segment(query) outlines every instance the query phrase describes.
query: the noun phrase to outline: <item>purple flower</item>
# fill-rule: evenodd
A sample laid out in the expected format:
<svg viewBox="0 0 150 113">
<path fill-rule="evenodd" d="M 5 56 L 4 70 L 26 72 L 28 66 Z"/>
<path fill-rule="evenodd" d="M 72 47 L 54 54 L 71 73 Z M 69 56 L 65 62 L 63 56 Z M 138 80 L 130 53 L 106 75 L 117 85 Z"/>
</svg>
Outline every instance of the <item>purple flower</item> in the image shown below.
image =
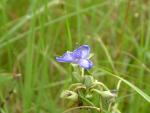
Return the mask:
<svg viewBox="0 0 150 113">
<path fill-rule="evenodd" d="M 88 57 L 89 57 L 90 53 L 90 47 L 87 45 L 84 45 L 80 46 L 80 47 L 76 49 L 72 52 L 67 51 L 67 52 L 63 54 L 64 55 L 60 57 L 56 57 L 56 60 L 59 62 L 65 62 L 78 64 L 79 66 L 84 68 L 87 69 L 91 69 L 91 68 L 93 65 L 92 61 L 90 61 Z"/>
</svg>

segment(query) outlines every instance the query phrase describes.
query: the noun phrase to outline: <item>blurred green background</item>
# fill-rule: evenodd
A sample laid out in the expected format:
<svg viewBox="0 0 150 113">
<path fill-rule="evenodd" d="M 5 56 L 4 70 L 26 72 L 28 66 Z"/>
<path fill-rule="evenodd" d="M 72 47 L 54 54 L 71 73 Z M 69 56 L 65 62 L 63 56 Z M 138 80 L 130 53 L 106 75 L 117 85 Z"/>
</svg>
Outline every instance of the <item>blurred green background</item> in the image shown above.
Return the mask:
<svg viewBox="0 0 150 113">
<path fill-rule="evenodd" d="M 111 89 L 115 89 L 118 80 L 112 76 L 105 74 L 98 69 L 102 68 L 106 68 L 121 77 L 133 84 L 140 89 L 147 95 L 150 95 L 150 26 L 150 0 L 0 0 L 0 105 L 1 113 L 61 113 L 68 108 L 64 102 L 60 98 L 60 94 L 62 90 L 68 87 L 71 76 L 71 69 L 69 64 L 63 64 L 55 61 L 55 56 L 61 56 L 67 49 L 71 51 L 83 44 L 88 44 L 91 48 L 92 53 L 94 53 L 92 60 L 94 62 L 94 66 L 90 71 L 98 80 L 106 84 Z M 120 111 L 123 113 L 150 113 L 150 103 L 137 93 L 134 88 L 130 87 L 126 84 L 122 83 L 119 93 L 118 102 Z M 74 111 L 71 113 L 87 113 L 86 109 L 85 110 Z"/>
</svg>

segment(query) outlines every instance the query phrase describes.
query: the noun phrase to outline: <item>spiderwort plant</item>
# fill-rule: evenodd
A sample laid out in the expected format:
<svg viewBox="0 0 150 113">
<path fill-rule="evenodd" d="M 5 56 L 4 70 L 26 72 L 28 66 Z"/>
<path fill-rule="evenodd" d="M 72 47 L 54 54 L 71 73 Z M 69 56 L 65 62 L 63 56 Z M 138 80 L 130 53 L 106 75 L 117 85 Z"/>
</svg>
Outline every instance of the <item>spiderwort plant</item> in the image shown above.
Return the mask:
<svg viewBox="0 0 150 113">
<path fill-rule="evenodd" d="M 117 107 L 118 104 L 115 102 L 116 96 L 117 98 L 117 93 L 109 89 L 104 83 L 100 82 L 97 80 L 91 75 L 84 75 L 84 70 L 88 70 L 92 68 L 93 66 L 93 62 L 89 59 L 90 57 L 90 47 L 87 45 L 83 45 L 81 46 L 73 51 L 73 52 L 68 51 L 61 56 L 60 57 L 56 57 L 56 61 L 61 62 L 71 63 L 79 65 L 80 68 L 81 66 L 81 73 L 75 72 L 76 70 L 72 73 L 76 73 L 76 75 L 75 75 L 77 79 L 81 79 L 74 82 L 73 81 L 69 88 L 65 90 L 62 92 L 60 97 L 66 100 L 71 101 L 74 103 L 83 103 L 83 105 L 90 105 L 89 108 L 90 109 L 94 109 L 98 111 L 99 112 L 103 111 L 103 106 L 97 107 L 95 106 L 91 99 L 93 99 L 96 95 L 96 94 L 100 95 L 103 99 L 107 99 L 107 101 L 109 100 L 108 108 L 108 109 L 104 111 L 107 111 L 111 113 L 120 113 L 120 112 Z M 100 103 L 101 105 L 102 101 L 100 98 Z M 79 75 L 81 74 L 82 76 Z"/>
<path fill-rule="evenodd" d="M 56 60 L 59 62 L 64 62 L 73 63 L 77 64 L 81 67 L 88 70 L 92 68 L 93 67 L 93 63 L 90 59 L 89 61 L 90 49 L 91 48 L 87 45 L 83 45 L 81 46 L 73 51 L 74 52 L 67 51 L 67 52 L 63 54 L 64 55 L 60 57 L 56 57 Z"/>
</svg>

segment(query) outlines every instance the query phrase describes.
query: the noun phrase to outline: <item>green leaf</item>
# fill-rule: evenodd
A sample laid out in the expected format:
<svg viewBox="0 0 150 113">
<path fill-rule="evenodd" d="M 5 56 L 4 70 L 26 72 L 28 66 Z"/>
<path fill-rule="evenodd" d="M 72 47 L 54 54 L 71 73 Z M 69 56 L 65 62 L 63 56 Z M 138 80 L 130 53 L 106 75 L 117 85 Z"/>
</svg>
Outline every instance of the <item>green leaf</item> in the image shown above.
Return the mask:
<svg viewBox="0 0 150 113">
<path fill-rule="evenodd" d="M 123 82 L 129 86 L 134 90 L 147 101 L 150 103 L 150 96 L 145 93 L 140 89 L 133 84 L 121 77 L 108 71 L 104 69 L 100 68 L 101 71 L 105 72 L 105 73 L 117 78 L 118 79 L 123 81 L 121 82 Z"/>
</svg>

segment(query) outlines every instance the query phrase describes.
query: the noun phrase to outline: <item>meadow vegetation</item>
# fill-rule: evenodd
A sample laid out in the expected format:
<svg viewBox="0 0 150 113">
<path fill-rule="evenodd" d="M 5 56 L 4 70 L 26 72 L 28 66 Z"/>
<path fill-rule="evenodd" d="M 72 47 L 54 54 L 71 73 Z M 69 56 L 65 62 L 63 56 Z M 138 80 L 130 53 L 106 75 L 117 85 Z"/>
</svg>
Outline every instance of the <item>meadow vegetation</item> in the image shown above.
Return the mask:
<svg viewBox="0 0 150 113">
<path fill-rule="evenodd" d="M 118 109 L 123 113 L 150 113 L 150 35 L 150 0 L 0 0 L 0 113 L 61 113 L 70 108 L 74 107 L 75 105 L 70 106 L 69 103 L 61 99 L 60 95 L 63 90 L 68 88 L 71 82 L 71 76 L 73 69 L 68 63 L 60 63 L 55 60 L 55 57 L 63 54 L 67 50 L 71 51 L 84 44 L 89 44 L 91 51 L 94 55 L 91 60 L 93 61 L 95 67 L 84 73 L 89 73 L 99 81 L 104 83 L 110 89 L 115 89 L 120 79 L 121 81 L 118 96 L 116 100 L 118 104 Z M 69 111 L 71 113 L 90 113 L 91 111 L 86 108 L 81 109 L 77 109 Z M 92 101 L 95 105 L 99 105 L 99 100 L 96 96 Z M 98 113 L 94 109 L 92 112 Z"/>
</svg>

